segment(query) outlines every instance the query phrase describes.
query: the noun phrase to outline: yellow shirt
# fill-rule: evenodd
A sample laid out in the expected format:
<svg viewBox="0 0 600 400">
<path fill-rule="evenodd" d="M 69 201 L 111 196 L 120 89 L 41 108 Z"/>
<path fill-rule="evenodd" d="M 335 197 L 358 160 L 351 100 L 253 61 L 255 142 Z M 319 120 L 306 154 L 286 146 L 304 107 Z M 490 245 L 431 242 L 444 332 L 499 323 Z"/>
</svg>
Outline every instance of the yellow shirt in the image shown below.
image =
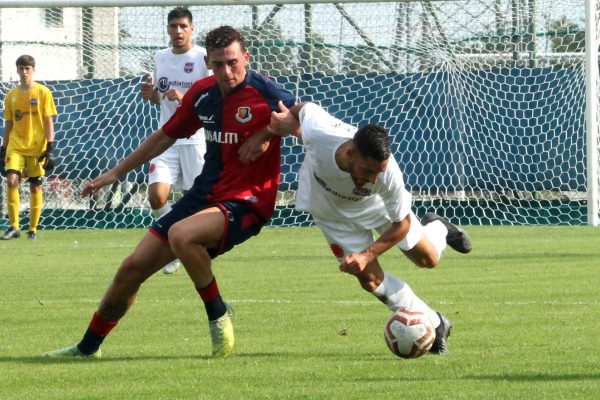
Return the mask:
<svg viewBox="0 0 600 400">
<path fill-rule="evenodd" d="M 19 87 L 14 88 L 7 93 L 5 100 L 5 106 L 4 119 L 7 121 L 12 121 L 12 129 L 10 132 L 7 153 L 12 151 L 27 156 L 38 156 L 45 150 L 46 142 L 45 126 L 44 121 L 45 117 L 55 116 L 57 113 L 52 94 L 47 87 L 38 83 L 34 82 L 31 89 L 25 93 L 21 91 Z"/>
</svg>

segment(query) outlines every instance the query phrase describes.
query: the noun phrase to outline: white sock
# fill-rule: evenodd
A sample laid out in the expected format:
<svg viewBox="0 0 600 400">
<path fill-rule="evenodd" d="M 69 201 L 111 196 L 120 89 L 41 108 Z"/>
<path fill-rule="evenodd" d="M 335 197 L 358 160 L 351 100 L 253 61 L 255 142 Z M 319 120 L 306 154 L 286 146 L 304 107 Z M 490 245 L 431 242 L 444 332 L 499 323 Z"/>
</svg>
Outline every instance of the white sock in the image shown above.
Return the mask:
<svg viewBox="0 0 600 400">
<path fill-rule="evenodd" d="M 447 245 L 446 241 L 446 237 L 448 233 L 446 226 L 440 221 L 435 220 L 431 222 L 423 227 L 425 234 L 430 241 L 433 245 L 436 250 L 438 260 L 440 259 L 443 251 Z"/>
<path fill-rule="evenodd" d="M 440 324 L 439 316 L 424 302 L 415 294 L 407 283 L 384 271 L 384 279 L 380 285 L 372 292 L 373 295 L 386 304 L 388 308 L 394 311 L 400 308 L 407 308 L 425 313 L 431 321 L 435 328 Z"/>
<path fill-rule="evenodd" d="M 160 208 L 155 210 L 151 210 L 151 212 L 155 220 L 157 220 L 166 214 L 171 211 L 171 203 L 167 202 Z"/>
</svg>

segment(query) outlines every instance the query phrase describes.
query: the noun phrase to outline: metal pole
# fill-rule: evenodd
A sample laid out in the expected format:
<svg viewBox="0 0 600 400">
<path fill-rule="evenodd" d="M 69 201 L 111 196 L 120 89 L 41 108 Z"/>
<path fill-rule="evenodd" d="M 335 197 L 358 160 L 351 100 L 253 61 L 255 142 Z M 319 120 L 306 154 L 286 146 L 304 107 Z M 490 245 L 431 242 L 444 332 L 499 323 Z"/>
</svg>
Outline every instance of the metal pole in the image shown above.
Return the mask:
<svg viewBox="0 0 600 400">
<path fill-rule="evenodd" d="M 528 0 L 527 19 L 528 36 L 527 45 L 527 50 L 529 57 L 529 67 L 534 68 L 538 66 L 537 45 L 536 31 L 537 31 L 536 21 L 535 17 L 536 13 L 536 0 Z"/>
<path fill-rule="evenodd" d="M 82 9 L 82 50 L 83 78 L 88 79 L 94 78 L 95 74 L 94 65 L 94 59 L 92 50 L 92 46 L 94 41 L 94 36 L 93 29 L 94 31 L 93 9 L 88 7 Z"/>
<path fill-rule="evenodd" d="M 313 73 L 313 43 L 312 20 L 312 7 L 310 3 L 304 5 L 305 31 L 304 57 L 306 57 L 307 66 L 307 70 L 309 73 Z"/>
<path fill-rule="evenodd" d="M 599 137 L 598 124 L 598 48 L 596 18 L 596 0 L 586 0 L 585 5 L 586 15 L 585 46 L 586 100 L 586 108 L 585 112 L 586 128 L 587 168 L 587 209 L 588 224 L 594 226 L 599 226 L 598 181 L 598 141 Z"/>
<path fill-rule="evenodd" d="M 174 2 L 171 0 L 69 0 L 0 0 L 0 8 L 22 8 L 83 7 L 126 7 L 155 6 L 172 7 Z M 236 6 L 242 5 L 297 4 L 305 4 L 308 0 L 202 0 L 180 0 L 176 2 L 178 5 L 187 6 L 229 5 Z M 336 0 L 336 3 L 370 3 L 374 0 Z M 310 4 L 331 3 L 333 0 L 310 0 Z M 398 0 L 378 0 L 378 2 L 394 3 Z M 419 2 L 423 0 L 399 0 L 408 3 Z M 443 1 L 441 0 L 429 0 L 432 1 Z"/>
</svg>

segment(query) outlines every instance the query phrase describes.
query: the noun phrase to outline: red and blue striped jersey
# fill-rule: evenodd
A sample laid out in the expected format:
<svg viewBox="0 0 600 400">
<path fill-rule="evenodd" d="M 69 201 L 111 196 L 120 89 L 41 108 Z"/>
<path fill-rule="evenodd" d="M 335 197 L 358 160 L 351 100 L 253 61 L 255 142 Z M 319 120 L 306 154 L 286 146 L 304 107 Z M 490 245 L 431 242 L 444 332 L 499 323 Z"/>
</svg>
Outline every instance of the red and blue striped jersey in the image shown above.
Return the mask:
<svg viewBox="0 0 600 400">
<path fill-rule="evenodd" d="M 207 148 L 203 170 L 190 190 L 208 202 L 215 203 L 234 200 L 243 202 L 265 220 L 270 218 L 274 209 L 280 174 L 280 137 L 276 136 L 272 138 L 267 152 L 254 162 L 245 165 L 240 162 L 238 151 L 240 146 L 248 137 L 269 125 L 272 111 L 278 111 L 277 101 L 281 100 L 288 108 L 294 105 L 294 98 L 292 94 L 274 82 L 254 72 L 249 71 L 244 82 L 223 98 L 214 76 L 199 80 L 187 91 L 175 113 L 162 128 L 167 135 L 173 138 L 189 137 L 201 127 L 205 130 Z"/>
</svg>

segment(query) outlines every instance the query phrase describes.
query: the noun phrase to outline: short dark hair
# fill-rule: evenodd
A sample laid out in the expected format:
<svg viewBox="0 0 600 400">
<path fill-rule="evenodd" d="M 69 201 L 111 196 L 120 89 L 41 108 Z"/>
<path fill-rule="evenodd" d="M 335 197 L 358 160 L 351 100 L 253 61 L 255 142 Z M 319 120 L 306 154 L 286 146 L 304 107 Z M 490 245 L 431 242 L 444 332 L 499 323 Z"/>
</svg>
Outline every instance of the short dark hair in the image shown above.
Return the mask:
<svg viewBox="0 0 600 400">
<path fill-rule="evenodd" d="M 16 65 L 17 67 L 22 66 L 30 66 L 34 68 L 35 68 L 35 58 L 29 55 L 22 55 L 16 59 Z"/>
<path fill-rule="evenodd" d="M 380 162 L 387 160 L 391 154 L 391 148 L 390 139 L 386 129 L 378 125 L 369 124 L 358 129 L 354 136 L 353 141 L 357 150 L 362 156 L 370 158 Z"/>
<path fill-rule="evenodd" d="M 222 26 L 208 32 L 205 39 L 205 46 L 207 53 L 215 49 L 221 49 L 227 47 L 236 41 L 240 43 L 241 48 L 245 53 L 246 49 L 244 39 L 242 35 L 239 31 L 234 28 L 230 26 Z"/>
<path fill-rule="evenodd" d="M 167 18 L 167 22 L 169 22 L 173 19 L 186 18 L 188 18 L 191 24 L 193 21 L 193 17 L 191 11 L 185 7 L 181 6 L 174 7 L 168 14 Z"/>
</svg>

